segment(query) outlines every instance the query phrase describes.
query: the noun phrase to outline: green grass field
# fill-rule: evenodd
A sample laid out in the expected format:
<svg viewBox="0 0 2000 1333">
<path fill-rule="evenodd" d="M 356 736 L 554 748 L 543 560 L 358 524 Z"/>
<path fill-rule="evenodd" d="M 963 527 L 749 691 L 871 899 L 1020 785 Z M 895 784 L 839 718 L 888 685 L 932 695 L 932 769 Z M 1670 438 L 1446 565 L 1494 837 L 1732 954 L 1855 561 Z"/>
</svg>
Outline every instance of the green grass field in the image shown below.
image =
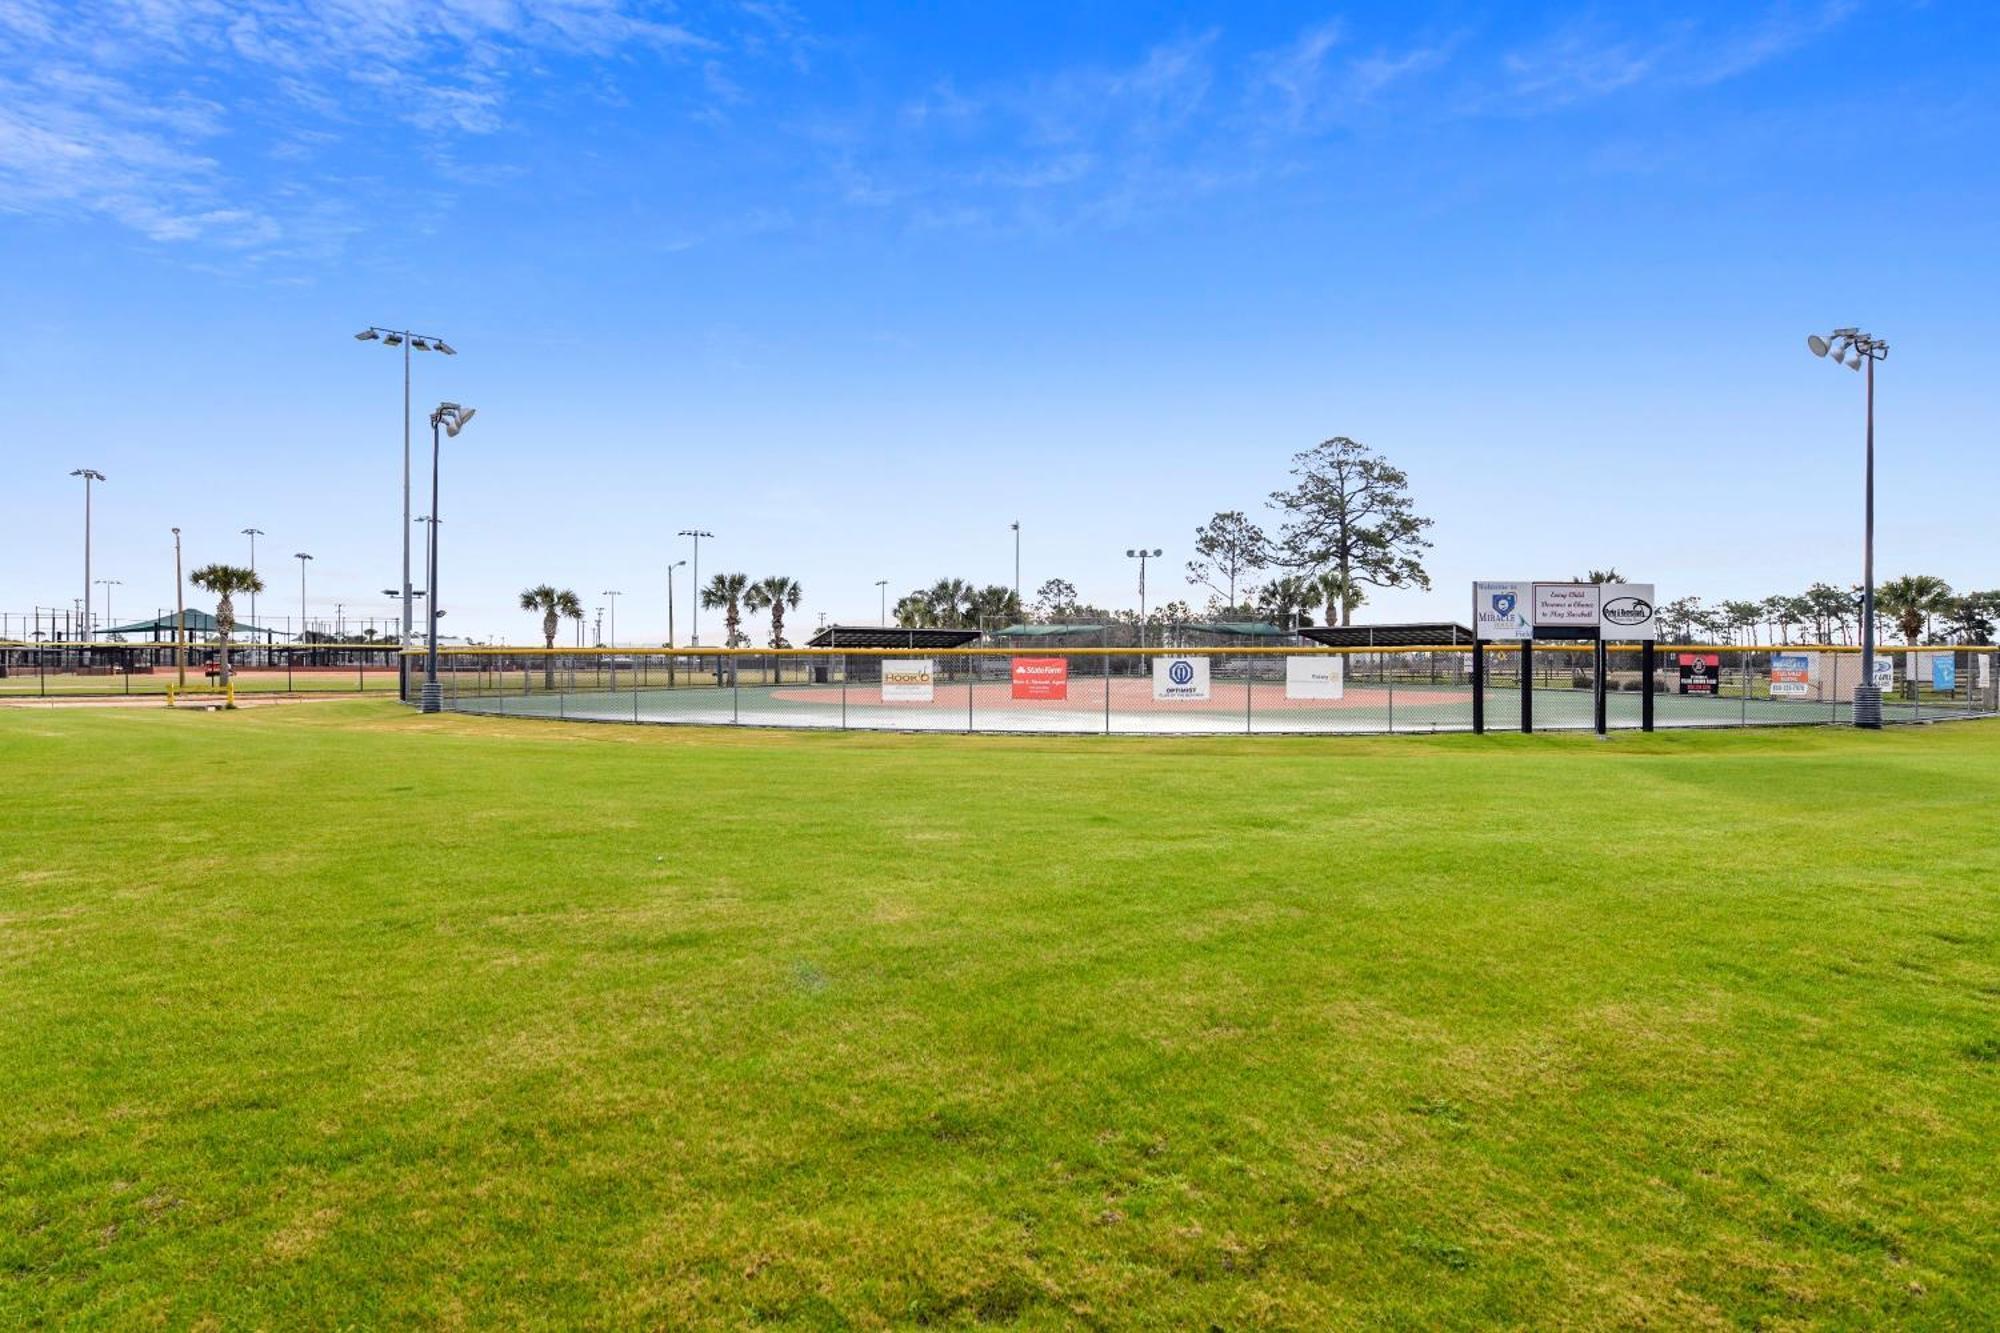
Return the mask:
<svg viewBox="0 0 2000 1333">
<path fill-rule="evenodd" d="M 0 1325 L 300 1327 L 1023 1324 L 1034 1326 L 1979 1326 L 2000 1303 L 2000 726 L 1520 738 L 1112 740 L 606 728 L 412 713 L 378 700 L 204 714 L 155 710 L 0 710 Z"/>
</svg>

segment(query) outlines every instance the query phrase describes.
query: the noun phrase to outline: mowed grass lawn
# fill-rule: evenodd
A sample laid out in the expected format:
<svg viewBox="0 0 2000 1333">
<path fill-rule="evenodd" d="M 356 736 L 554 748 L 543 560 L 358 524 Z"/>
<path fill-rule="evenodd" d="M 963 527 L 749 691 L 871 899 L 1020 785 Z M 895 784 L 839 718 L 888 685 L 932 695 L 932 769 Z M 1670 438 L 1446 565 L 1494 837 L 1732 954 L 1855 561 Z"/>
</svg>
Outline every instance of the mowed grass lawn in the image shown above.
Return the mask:
<svg viewBox="0 0 2000 1333">
<path fill-rule="evenodd" d="M 269 1327 L 1023 1324 L 1043 1326 L 1990 1325 L 2000 1301 L 2000 727 L 1555 738 L 1073 740 L 654 730 L 415 715 L 362 700 L 218 713 L 0 710 L 0 1323 Z"/>
</svg>

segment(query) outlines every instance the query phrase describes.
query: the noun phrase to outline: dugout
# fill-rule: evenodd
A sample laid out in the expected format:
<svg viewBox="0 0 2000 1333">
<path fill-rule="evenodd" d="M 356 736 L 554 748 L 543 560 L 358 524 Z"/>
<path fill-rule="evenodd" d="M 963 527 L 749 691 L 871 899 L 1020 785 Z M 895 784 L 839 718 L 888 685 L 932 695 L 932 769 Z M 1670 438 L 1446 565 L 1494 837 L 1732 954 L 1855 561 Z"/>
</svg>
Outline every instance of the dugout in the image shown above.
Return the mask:
<svg viewBox="0 0 2000 1333">
<path fill-rule="evenodd" d="M 980 630 L 967 628 L 862 626 L 836 625 L 823 626 L 810 637 L 806 646 L 817 649 L 845 649 L 904 650 L 914 654 L 971 646 L 981 638 Z M 879 682 L 882 657 L 872 654 L 847 660 L 844 665 L 844 678 L 851 683 Z M 829 683 L 830 667 L 825 660 L 817 660 L 812 665 L 814 683 Z M 959 674 L 950 668 L 950 658 L 939 665 L 939 676 Z"/>
</svg>

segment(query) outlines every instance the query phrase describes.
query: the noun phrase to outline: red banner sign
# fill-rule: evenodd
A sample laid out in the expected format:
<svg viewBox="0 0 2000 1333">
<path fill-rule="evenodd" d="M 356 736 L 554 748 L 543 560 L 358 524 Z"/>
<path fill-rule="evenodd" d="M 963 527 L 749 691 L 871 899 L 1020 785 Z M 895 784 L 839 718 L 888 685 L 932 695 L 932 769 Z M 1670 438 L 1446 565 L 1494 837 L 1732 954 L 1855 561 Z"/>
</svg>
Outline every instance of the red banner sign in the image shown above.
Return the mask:
<svg viewBox="0 0 2000 1333">
<path fill-rule="evenodd" d="M 1067 700 L 1068 662 L 1067 658 L 1015 657 L 1011 659 L 1012 677 L 1012 698 L 1016 700 Z"/>
</svg>

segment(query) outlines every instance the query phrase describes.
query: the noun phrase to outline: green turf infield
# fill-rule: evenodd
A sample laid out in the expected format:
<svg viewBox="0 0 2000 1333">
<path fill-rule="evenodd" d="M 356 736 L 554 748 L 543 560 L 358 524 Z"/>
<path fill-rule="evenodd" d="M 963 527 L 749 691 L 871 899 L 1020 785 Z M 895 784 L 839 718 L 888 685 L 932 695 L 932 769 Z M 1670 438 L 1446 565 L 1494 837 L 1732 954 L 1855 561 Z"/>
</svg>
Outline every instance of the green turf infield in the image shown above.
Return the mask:
<svg viewBox="0 0 2000 1333">
<path fill-rule="evenodd" d="M 210 712 L 0 709 L 0 1325 L 288 1327 L 1028 1324 L 1032 1326 L 1979 1326 L 2000 1306 L 2000 725 L 1399 739 L 936 736 L 584 726 L 411 712 L 382 700 Z"/>
</svg>

